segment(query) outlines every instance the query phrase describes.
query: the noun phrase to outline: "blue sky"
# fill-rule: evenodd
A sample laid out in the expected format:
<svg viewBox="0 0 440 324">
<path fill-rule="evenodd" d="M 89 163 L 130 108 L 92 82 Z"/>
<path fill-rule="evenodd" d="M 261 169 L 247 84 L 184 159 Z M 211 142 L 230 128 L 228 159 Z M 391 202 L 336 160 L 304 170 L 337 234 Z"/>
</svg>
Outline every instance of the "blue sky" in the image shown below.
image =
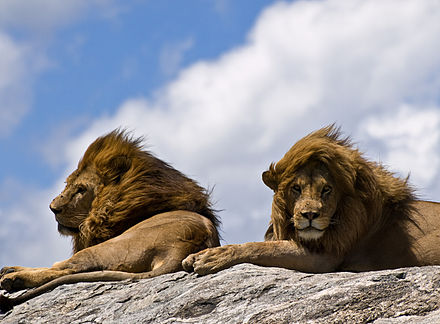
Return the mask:
<svg viewBox="0 0 440 324">
<path fill-rule="evenodd" d="M 39 156 L 38 148 L 62 129 L 74 134 L 87 126 L 88 122 L 95 117 L 114 113 L 121 102 L 130 97 L 148 96 L 176 75 L 178 70 L 198 60 L 208 60 L 244 41 L 247 32 L 266 1 L 245 1 L 234 4 L 223 1 L 148 1 L 102 2 L 97 1 L 95 5 L 83 5 L 73 11 L 69 24 L 58 23 L 35 32 L 35 25 L 18 21 L 7 23 L 3 31 L 19 44 L 34 43 L 46 62 L 41 70 L 31 76 L 33 82 L 26 113 L 8 136 L 2 136 L 1 149 L 11 153 L 12 158 L 2 162 L 1 180 L 11 175 L 41 184 L 51 180 L 54 174 L 45 169 L 45 164 Z M 50 1 L 33 1 L 40 11 L 44 11 L 44 7 L 52 5 Z M 22 5 L 22 10 L 26 10 L 26 1 L 16 1 Z M 168 54 L 171 62 L 163 63 Z M 103 14 L 102 10 L 109 10 L 108 14 Z M 23 167 L 18 169 L 17 162 Z"/>
<path fill-rule="evenodd" d="M 393 171 L 405 177 L 408 173 L 422 198 L 440 201 L 440 42 L 440 3 L 435 0 L 382 0 L 234 1 L 230 0 L 170 1 L 65 0 L 61 2 L 46 0 L 2 0 L 0 4 L 0 171 L 0 265 L 47 266 L 70 255 L 70 241 L 58 235 L 55 221 L 47 206 L 62 188 L 65 177 L 74 169 L 83 152 L 93 139 L 119 126 L 128 127 L 137 135 L 146 137 L 148 149 L 206 187 L 214 188 L 213 197 L 223 222 L 223 244 L 262 240 L 269 218 L 272 192 L 261 183 L 261 174 L 271 162 L 279 160 L 294 142 L 311 131 L 334 122 L 353 137 L 358 146 L 369 158 L 383 162 Z"/>
</svg>

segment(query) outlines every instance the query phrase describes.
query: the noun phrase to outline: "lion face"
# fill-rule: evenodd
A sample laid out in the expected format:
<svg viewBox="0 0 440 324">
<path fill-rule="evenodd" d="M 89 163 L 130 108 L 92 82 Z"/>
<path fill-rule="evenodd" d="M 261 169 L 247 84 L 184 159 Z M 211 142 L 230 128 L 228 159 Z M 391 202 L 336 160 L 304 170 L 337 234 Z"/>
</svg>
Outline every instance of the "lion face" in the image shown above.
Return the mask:
<svg viewBox="0 0 440 324">
<path fill-rule="evenodd" d="M 332 219 L 337 207 L 338 197 L 334 182 L 329 172 L 326 167 L 317 163 L 313 163 L 302 168 L 297 171 L 292 179 L 284 189 L 284 194 L 286 198 L 286 206 L 288 214 L 293 216 L 291 220 L 297 232 L 299 237 L 305 240 L 316 240 L 322 237 L 327 229 L 332 223 Z"/>
<path fill-rule="evenodd" d="M 79 227 L 88 215 L 92 207 L 92 203 L 96 196 L 98 187 L 101 182 L 98 176 L 90 166 L 81 172 L 75 171 L 67 178 L 65 189 L 50 203 L 50 208 L 55 215 L 56 220 L 58 223 L 58 230 L 61 234 L 68 235 L 74 235 L 79 233 Z"/>
</svg>

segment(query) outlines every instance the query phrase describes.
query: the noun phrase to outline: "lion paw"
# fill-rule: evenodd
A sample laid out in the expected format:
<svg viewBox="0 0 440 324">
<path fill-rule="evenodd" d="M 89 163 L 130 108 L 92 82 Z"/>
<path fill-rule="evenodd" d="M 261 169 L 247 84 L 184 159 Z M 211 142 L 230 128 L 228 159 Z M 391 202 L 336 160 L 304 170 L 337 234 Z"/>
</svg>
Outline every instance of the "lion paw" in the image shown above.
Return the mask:
<svg viewBox="0 0 440 324">
<path fill-rule="evenodd" d="M 25 267 L 19 266 L 4 266 L 0 271 L 0 278 L 1 278 L 5 275 L 11 273 L 25 271 L 34 270 L 34 268 Z"/>
<path fill-rule="evenodd" d="M 235 253 L 235 250 L 233 246 L 224 246 L 222 247 L 217 247 L 204 250 L 195 254 L 190 255 L 182 261 L 182 265 L 185 270 L 189 272 L 193 271 L 200 275 L 204 275 L 211 274 L 215 273 L 236 264 L 234 257 Z"/>
<path fill-rule="evenodd" d="M 28 271 L 21 270 L 16 272 L 13 271 L 9 273 L 4 274 L 0 280 L 0 287 L 8 292 L 12 292 L 28 288 L 31 288 L 39 286 L 50 280 L 51 278 L 47 276 L 47 270 L 41 270 L 36 268 Z"/>
<path fill-rule="evenodd" d="M 194 270 L 193 265 L 196 259 L 196 255 L 198 254 L 191 254 L 185 258 L 182 262 L 182 266 L 185 271 L 189 272 L 193 272 Z"/>
<path fill-rule="evenodd" d="M 3 267 L 0 271 L 0 278 L 7 274 L 14 272 L 18 271 L 17 270 L 17 267 Z"/>
<path fill-rule="evenodd" d="M 5 275 L 0 281 L 0 287 L 5 290 L 9 292 L 13 292 L 25 288 L 24 285 L 24 281 L 19 276 L 15 276 L 16 273 L 12 272 L 12 273 Z"/>
</svg>

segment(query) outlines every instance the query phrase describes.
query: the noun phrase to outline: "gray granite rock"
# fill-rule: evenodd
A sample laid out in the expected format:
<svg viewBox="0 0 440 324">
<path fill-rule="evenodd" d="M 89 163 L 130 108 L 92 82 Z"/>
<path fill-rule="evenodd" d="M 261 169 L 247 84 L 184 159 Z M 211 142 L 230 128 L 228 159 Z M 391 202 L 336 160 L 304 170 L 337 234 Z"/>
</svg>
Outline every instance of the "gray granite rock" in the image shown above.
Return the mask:
<svg viewBox="0 0 440 324">
<path fill-rule="evenodd" d="M 418 267 L 376 272 L 351 273 L 309 274 L 275 268 L 265 268 L 246 264 L 242 264 L 216 274 L 202 277 L 181 272 L 135 282 L 93 283 L 82 283 L 63 286 L 15 307 L 10 313 L 0 315 L 1 323 L 188 323 L 381 323 L 440 323 L 440 267 Z"/>
</svg>

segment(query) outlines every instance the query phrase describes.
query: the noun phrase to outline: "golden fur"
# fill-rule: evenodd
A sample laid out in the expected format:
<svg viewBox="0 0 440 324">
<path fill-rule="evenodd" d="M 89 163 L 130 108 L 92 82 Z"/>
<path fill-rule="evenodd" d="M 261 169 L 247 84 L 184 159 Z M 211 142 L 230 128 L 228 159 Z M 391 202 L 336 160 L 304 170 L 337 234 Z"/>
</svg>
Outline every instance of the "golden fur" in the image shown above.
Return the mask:
<svg viewBox="0 0 440 324">
<path fill-rule="evenodd" d="M 191 253 L 219 245 L 219 238 L 217 230 L 219 222 L 211 206 L 208 193 L 189 178 L 141 148 L 141 140 L 132 138 L 123 131 L 116 130 L 105 136 L 98 138 L 89 146 L 75 171 L 68 177 L 66 186 L 62 193 L 51 202 L 50 207 L 54 213 L 60 233 L 72 236 L 74 254 L 70 259 L 56 263 L 50 268 L 4 267 L 0 274 L 2 288 L 11 291 L 34 287 L 40 287 L 12 300 L 2 296 L 0 302 L 1 308 L 8 308 L 64 283 L 83 281 L 120 280 L 130 278 L 147 278 L 166 273 L 182 270 L 181 260 Z"/>
<path fill-rule="evenodd" d="M 270 166 L 268 171 L 263 173 L 263 180 L 274 192 L 271 221 L 265 236 L 265 242 L 254 242 L 209 249 L 187 257 L 183 262 L 184 269 L 202 274 L 215 272 L 238 263 L 247 262 L 265 266 L 276 266 L 310 272 L 324 272 L 340 270 L 361 271 L 440 263 L 440 251 L 437 247 L 440 243 L 440 203 L 417 201 L 406 179 L 401 179 L 388 171 L 380 164 L 366 160 L 358 150 L 353 147 L 348 138 L 343 138 L 337 128 L 329 126 L 312 133 L 298 141 L 279 162 Z"/>
</svg>

